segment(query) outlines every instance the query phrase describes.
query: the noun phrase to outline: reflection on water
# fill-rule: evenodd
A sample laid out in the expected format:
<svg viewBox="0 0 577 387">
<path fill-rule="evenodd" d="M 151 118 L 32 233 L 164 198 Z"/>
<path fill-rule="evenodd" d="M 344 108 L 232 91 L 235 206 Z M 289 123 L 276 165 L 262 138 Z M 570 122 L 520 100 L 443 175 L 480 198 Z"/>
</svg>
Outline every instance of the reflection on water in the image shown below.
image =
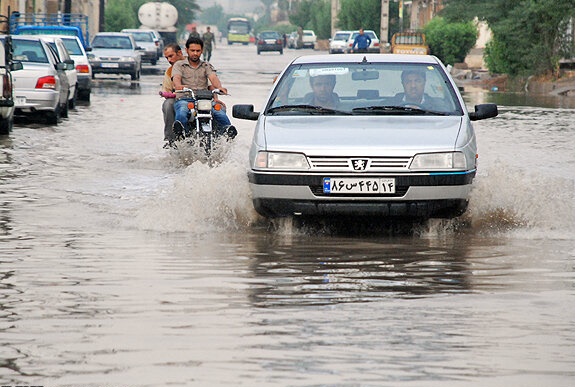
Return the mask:
<svg viewBox="0 0 577 387">
<path fill-rule="evenodd" d="M 460 219 L 411 224 L 386 223 L 375 219 L 289 219 L 270 221 L 260 218 L 252 207 L 247 179 L 247 154 L 254 123 L 240 123 L 238 136 L 215 166 L 197 159 L 191 150 L 162 150 L 160 104 L 155 79 L 145 79 L 132 89 L 133 82 L 98 79 L 93 99 L 57 126 L 19 125 L 12 136 L 0 139 L 0 381 L 2 385 L 86 386 L 401 386 L 406 387 L 565 386 L 574 385 L 574 111 L 557 107 L 502 106 L 500 117 L 475 123 L 479 149 L 479 167 L 468 212 Z M 482 98 L 467 94 L 468 101 Z"/>
</svg>

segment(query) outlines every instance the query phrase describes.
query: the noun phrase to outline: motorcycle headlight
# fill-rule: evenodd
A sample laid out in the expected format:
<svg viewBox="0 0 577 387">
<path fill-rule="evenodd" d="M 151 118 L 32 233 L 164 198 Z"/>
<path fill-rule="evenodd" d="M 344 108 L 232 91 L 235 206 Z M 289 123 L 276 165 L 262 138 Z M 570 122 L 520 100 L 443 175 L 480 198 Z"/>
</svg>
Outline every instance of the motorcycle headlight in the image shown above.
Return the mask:
<svg viewBox="0 0 577 387">
<path fill-rule="evenodd" d="M 254 162 L 254 168 L 261 169 L 308 169 L 310 168 L 305 156 L 299 153 L 288 153 L 270 152 L 262 151 L 258 153 Z"/>
<path fill-rule="evenodd" d="M 415 155 L 410 166 L 410 170 L 438 170 L 457 169 L 461 170 L 466 169 L 466 156 L 461 152 L 448 152 L 444 153 L 437 153 L 419 154 Z"/>
<path fill-rule="evenodd" d="M 212 100 L 198 100 L 197 102 L 197 106 L 198 110 L 205 111 L 207 111 L 212 109 Z"/>
</svg>

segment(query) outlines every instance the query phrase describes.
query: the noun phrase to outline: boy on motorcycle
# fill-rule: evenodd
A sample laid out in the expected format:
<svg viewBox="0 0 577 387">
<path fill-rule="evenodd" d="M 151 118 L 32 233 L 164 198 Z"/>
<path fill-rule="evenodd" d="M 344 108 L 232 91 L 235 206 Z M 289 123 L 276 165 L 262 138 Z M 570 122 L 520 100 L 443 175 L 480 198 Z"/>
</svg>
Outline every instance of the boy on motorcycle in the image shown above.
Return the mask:
<svg viewBox="0 0 577 387">
<path fill-rule="evenodd" d="M 191 98 L 179 97 L 178 91 L 187 88 L 195 90 L 208 90 L 210 80 L 210 89 L 219 89 L 222 93 L 227 94 L 227 89 L 223 87 L 212 65 L 205 61 L 200 60 L 200 57 L 203 52 L 203 42 L 200 38 L 190 37 L 186 43 L 186 51 L 189 57 L 175 63 L 172 70 L 172 76 L 177 96 L 174 106 L 175 110 L 175 121 L 173 127 L 173 131 L 176 136 L 182 136 L 183 132 L 187 134 L 189 130 L 186 124 L 188 120 L 188 116 L 189 110 L 187 105 Z M 231 139 L 236 135 L 236 130 L 228 118 L 224 109 L 218 110 L 213 107 L 212 114 L 221 131 L 226 132 Z M 222 102 L 218 101 L 215 94 L 215 100 L 223 105 Z"/>
</svg>

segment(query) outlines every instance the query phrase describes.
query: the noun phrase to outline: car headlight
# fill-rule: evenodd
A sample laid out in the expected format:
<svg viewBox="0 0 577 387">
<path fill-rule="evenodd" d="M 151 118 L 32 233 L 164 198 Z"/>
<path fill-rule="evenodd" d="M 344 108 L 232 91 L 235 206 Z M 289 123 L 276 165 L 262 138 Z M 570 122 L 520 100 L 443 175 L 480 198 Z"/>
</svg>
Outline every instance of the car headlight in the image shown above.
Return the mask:
<svg viewBox="0 0 577 387">
<path fill-rule="evenodd" d="M 437 153 L 419 154 L 415 155 L 409 169 L 413 170 L 436 170 L 457 169 L 461 170 L 466 169 L 467 164 L 465 155 L 461 152 L 449 152 L 445 153 Z"/>
<path fill-rule="evenodd" d="M 135 62 L 135 58 L 133 57 L 122 57 L 121 56 L 120 61 L 127 62 Z"/>
<path fill-rule="evenodd" d="M 309 169 L 309 165 L 304 155 L 299 153 L 283 153 L 262 151 L 258 153 L 254 162 L 254 168 L 259 169 Z"/>
</svg>

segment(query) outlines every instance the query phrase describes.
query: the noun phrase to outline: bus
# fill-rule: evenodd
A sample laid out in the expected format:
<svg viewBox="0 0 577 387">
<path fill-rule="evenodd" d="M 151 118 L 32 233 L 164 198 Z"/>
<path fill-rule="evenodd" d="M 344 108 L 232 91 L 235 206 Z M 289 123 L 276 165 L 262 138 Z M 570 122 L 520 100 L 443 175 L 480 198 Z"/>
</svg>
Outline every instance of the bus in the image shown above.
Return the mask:
<svg viewBox="0 0 577 387">
<path fill-rule="evenodd" d="M 246 18 L 238 17 L 228 19 L 227 28 L 227 36 L 228 44 L 230 45 L 234 43 L 241 43 L 245 45 L 249 45 L 251 26 L 250 21 Z"/>
</svg>

